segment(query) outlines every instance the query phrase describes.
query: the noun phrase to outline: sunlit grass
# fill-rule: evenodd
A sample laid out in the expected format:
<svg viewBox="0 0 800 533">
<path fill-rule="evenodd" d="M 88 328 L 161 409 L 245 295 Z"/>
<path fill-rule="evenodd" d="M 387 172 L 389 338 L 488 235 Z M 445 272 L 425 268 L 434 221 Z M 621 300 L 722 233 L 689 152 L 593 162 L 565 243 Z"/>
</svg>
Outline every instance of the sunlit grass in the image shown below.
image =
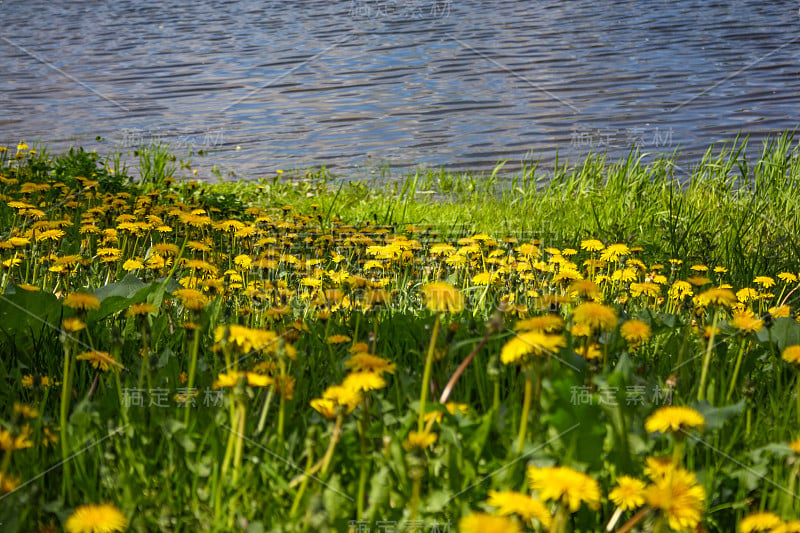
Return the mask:
<svg viewBox="0 0 800 533">
<path fill-rule="evenodd" d="M 392 527 L 473 531 L 658 531 L 704 529 L 711 531 L 795 530 L 800 420 L 796 238 L 798 155 L 789 135 L 767 145 L 755 165 L 745 163 L 740 149 L 710 153 L 682 180 L 668 157 L 644 166 L 636 154 L 616 164 L 594 157 L 543 178 L 529 168 L 513 181 L 436 173 L 410 176 L 404 182 L 367 185 L 331 179 L 326 173 L 214 185 L 171 178 L 170 156 L 162 147 L 145 156 L 146 180 L 133 184 L 113 157 L 107 168 L 96 155 L 77 151 L 52 157 L 23 145 L 0 151 L 0 342 L 1 348 L 0 521 L 8 532 L 106 525 L 106 531 L 318 531 Z M 753 530 L 761 512 L 775 525 Z"/>
</svg>

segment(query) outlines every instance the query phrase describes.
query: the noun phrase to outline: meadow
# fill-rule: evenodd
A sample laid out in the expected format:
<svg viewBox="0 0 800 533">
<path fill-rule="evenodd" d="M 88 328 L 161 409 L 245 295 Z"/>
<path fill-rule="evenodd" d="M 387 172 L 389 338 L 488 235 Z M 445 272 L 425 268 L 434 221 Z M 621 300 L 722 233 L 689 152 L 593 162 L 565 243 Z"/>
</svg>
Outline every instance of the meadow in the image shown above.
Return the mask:
<svg viewBox="0 0 800 533">
<path fill-rule="evenodd" d="M 591 532 L 683 531 L 798 532 L 800 455 L 800 241 L 800 147 L 788 132 L 766 143 L 758 159 L 748 162 L 743 143 L 713 147 L 692 168 L 680 169 L 668 154 L 645 163 L 639 151 L 613 163 L 596 154 L 546 173 L 531 165 L 509 178 L 498 169 L 488 176 L 422 170 L 397 181 L 380 175 L 370 181 L 336 179 L 325 169 L 285 172 L 254 182 L 196 181 L 189 161 L 179 161 L 162 145 L 141 150 L 135 180 L 120 156 L 101 157 L 77 148 L 57 155 L 25 144 L 0 148 L 0 476 L 0 525 L 3 531 L 112 532 L 116 531 Z"/>
</svg>

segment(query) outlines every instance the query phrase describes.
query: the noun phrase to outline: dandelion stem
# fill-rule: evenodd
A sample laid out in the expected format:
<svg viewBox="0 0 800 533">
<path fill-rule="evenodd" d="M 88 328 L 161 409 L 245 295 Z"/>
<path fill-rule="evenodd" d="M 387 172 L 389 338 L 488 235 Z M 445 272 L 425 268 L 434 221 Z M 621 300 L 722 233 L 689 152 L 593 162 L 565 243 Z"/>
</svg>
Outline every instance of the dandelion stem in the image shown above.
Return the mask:
<svg viewBox="0 0 800 533">
<path fill-rule="evenodd" d="M 697 400 L 702 402 L 705 398 L 705 392 L 707 375 L 714 343 L 717 323 L 719 315 L 719 311 L 716 308 L 715 310 L 712 322 L 712 326 L 702 366 Z"/>
<path fill-rule="evenodd" d="M 739 373 L 747 340 L 743 339 L 740 346 L 733 372 L 726 397 L 726 402 L 729 402 L 733 394 L 738 377 L 738 373 Z"/>
<path fill-rule="evenodd" d="M 434 352 L 440 327 L 440 315 L 437 313 L 426 359 L 423 377 L 422 387 L 420 397 L 420 407 L 418 423 L 418 431 L 422 432 L 424 429 L 424 420 L 426 403 L 431 372 Z"/>
<path fill-rule="evenodd" d="M 516 451 L 517 454 L 521 454 L 527 432 L 527 427 L 533 391 L 533 371 L 529 364 L 526 370 L 523 406 L 520 422 Z"/>
<path fill-rule="evenodd" d="M 200 334 L 198 330 L 194 330 L 193 335 L 193 339 L 191 351 L 191 359 L 189 372 L 187 386 L 187 390 L 191 393 L 194 386 L 198 355 L 199 347 L 199 338 Z M 188 425 L 190 411 L 187 404 L 183 422 Z"/>
</svg>

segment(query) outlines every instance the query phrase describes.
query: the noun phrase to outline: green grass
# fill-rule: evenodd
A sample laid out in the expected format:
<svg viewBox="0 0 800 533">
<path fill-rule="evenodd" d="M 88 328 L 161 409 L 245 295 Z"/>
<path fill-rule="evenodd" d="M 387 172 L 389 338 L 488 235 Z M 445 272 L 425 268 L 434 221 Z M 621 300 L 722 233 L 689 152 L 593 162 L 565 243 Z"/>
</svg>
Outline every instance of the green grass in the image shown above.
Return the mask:
<svg viewBox="0 0 800 533">
<path fill-rule="evenodd" d="M 780 358 L 785 347 L 800 344 L 796 282 L 779 280 L 772 288 L 755 283 L 754 276 L 800 272 L 797 244 L 799 147 L 788 133 L 767 142 L 759 159 L 749 163 L 742 144 L 713 148 L 683 176 L 669 155 L 645 165 L 637 152 L 615 163 L 595 155 L 547 174 L 528 167 L 517 176 L 454 174 L 438 171 L 360 181 L 337 179 L 324 169 L 280 174 L 254 182 L 203 183 L 173 176 L 190 167 L 159 146 L 142 155 L 140 180 L 129 177 L 122 157 L 72 150 L 64 154 L 0 151 L 0 431 L 0 520 L 4 531 L 60 530 L 79 505 L 110 500 L 124 512 L 132 531 L 336 531 L 421 520 L 425 528 L 449 522 L 451 532 L 469 512 L 493 510 L 486 503 L 490 490 L 528 490 L 526 466 L 562 465 L 587 474 L 600 485 L 600 501 L 570 514 L 563 502 L 547 501 L 548 510 L 563 521 L 549 531 L 602 532 L 616 509 L 607 496 L 622 473 L 642 478 L 647 457 L 670 454 L 680 459 L 706 493 L 701 523 L 709 531 L 733 532 L 743 517 L 761 509 L 789 518 L 800 513 L 797 497 L 798 454 L 786 445 L 799 436 L 798 368 Z M 349 346 L 358 341 L 397 366 L 383 386 L 365 393 L 353 410 L 327 419 L 311 404 L 348 377 Z M 553 350 L 517 365 L 500 362 L 520 314 L 557 313 L 566 322 Z M 594 278 L 613 323 L 584 337 L 573 325 L 586 296 L 568 297 L 573 274 Z M 645 431 L 645 420 L 667 402 L 693 407 L 705 417 L 705 430 L 665 435 Z M 711 286 L 724 284 L 758 294 L 741 304 L 763 322 L 759 332 L 747 332 L 729 305 L 713 306 L 698 296 Z M 447 313 L 429 310 L 428 283 L 444 280 L 463 296 L 465 309 Z M 588 265 L 600 255 L 580 246 L 588 238 L 634 246 L 593 272 Z M 410 432 L 425 426 L 422 414 L 439 411 L 436 444 L 424 449 L 405 449 Z M 273 380 L 267 387 L 244 384 L 213 389 L 219 375 L 231 369 L 257 371 Z M 77 356 L 92 350 L 104 351 L 125 368 L 103 372 Z M 621 325 L 637 319 L 653 333 L 638 347 L 626 340 Z M 269 330 L 281 340 L 268 350 L 244 348 L 238 339 L 257 335 Z M 97 309 L 76 310 L 64 298 L 78 291 L 96 296 Z M 450 400 L 468 405 L 467 413 L 449 413 L 439 399 L 451 379 Z M 180 407 L 174 397 L 187 387 L 200 391 L 195 408 Z M 685 279 L 693 279 L 694 298 L 672 296 L 669 289 Z M 660 276 L 659 297 L 636 294 L 636 286 Z M 655 510 L 638 527 L 650 530 L 667 525 Z M 200 306 L 178 292 L 182 284 L 198 287 Z M 767 311 L 786 301 L 788 316 L 774 317 Z M 144 302 L 154 307 L 142 316 L 127 313 Z M 142 406 L 130 402 L 134 390 L 145 391 Z M 352 338 L 341 345 L 326 341 L 336 333 Z M 485 273 L 497 278 L 487 286 L 474 280 Z M 444 242 L 453 247 L 442 256 L 433 245 Z M 276 385 L 295 380 L 292 395 Z M 351 273 L 351 282 L 335 281 L 342 270 Z M 623 512 L 617 529 L 637 515 Z M 702 334 L 717 325 L 713 343 Z M 601 358 L 583 358 L 591 345 Z M 86 326 L 69 333 L 75 318 Z M 34 415 L 13 405 L 34 406 Z M 152 405 L 154 390 L 165 399 Z M 519 248 L 525 242 L 542 255 Z M 23 439 L 18 450 L 7 439 Z"/>
</svg>

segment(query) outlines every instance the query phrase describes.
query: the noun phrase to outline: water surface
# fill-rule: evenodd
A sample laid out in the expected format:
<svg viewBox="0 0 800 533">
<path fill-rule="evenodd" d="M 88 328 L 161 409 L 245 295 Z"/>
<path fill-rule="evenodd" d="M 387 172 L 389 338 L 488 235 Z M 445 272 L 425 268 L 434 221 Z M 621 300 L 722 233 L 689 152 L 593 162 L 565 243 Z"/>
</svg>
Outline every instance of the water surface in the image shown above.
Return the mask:
<svg viewBox="0 0 800 533">
<path fill-rule="evenodd" d="M 399 173 L 421 166 L 459 170 L 490 170 L 503 159 L 511 170 L 525 160 L 539 160 L 545 168 L 557 157 L 575 159 L 593 149 L 620 158 L 636 142 L 645 152 L 681 152 L 685 161 L 696 160 L 711 142 L 749 135 L 754 152 L 768 134 L 797 127 L 800 104 L 800 21 L 797 2 L 619 1 L 344 1 L 203 1 L 180 4 L 139 0 L 16 2 L 0 33 L 0 143 L 40 140 L 56 151 L 76 144 L 105 153 L 159 140 L 170 142 L 180 156 L 203 148 L 210 156 L 192 159 L 208 180 L 212 162 L 245 178 L 272 174 L 275 169 L 325 165 L 338 175 L 356 177 L 386 165 Z"/>
</svg>

